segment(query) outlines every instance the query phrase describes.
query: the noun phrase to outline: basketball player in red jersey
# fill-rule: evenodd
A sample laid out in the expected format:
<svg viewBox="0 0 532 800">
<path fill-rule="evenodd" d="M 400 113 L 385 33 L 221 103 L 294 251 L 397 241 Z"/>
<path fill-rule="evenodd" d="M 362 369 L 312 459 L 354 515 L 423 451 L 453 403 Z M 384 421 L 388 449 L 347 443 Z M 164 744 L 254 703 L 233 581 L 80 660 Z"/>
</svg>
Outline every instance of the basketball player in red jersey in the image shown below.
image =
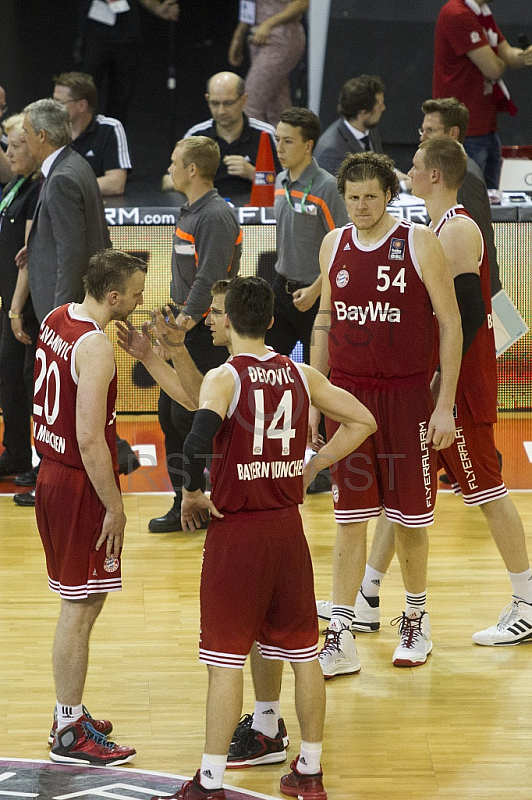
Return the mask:
<svg viewBox="0 0 532 800">
<path fill-rule="evenodd" d="M 514 645 L 532 638 L 532 577 L 522 522 L 503 482 L 495 448 L 493 426 L 497 419 L 497 371 L 494 335 L 491 318 L 491 298 L 488 256 L 481 232 L 466 210 L 457 203 L 457 191 L 463 178 L 466 160 L 463 148 L 451 139 L 431 139 L 421 144 L 415 155 L 411 172 L 414 193 L 425 201 L 434 231 L 439 238 L 452 272 L 461 313 L 464 339 L 462 364 L 456 393 L 456 416 L 457 436 L 454 443 L 439 455 L 440 464 L 449 476 L 455 493 L 461 494 L 467 506 L 480 506 L 507 569 L 512 586 L 512 601 L 502 612 L 498 624 L 472 635 L 476 644 L 489 646 Z M 380 561 L 374 567 L 385 574 L 393 555 L 393 532 L 386 526 L 378 525 Z"/>
<path fill-rule="evenodd" d="M 303 501 L 304 490 L 317 471 L 347 454 L 376 428 L 371 414 L 349 394 L 329 384 L 325 378 L 306 365 L 298 365 L 264 346 L 264 336 L 272 322 L 273 292 L 262 278 L 234 278 L 229 284 L 225 301 L 225 324 L 230 339 L 232 356 L 227 363 L 207 374 L 203 382 L 193 428 L 185 443 L 184 454 L 191 466 L 191 479 L 181 505 L 183 530 L 199 528 L 207 510 L 212 514 L 205 545 L 201 584 L 201 627 L 200 660 L 208 665 L 207 735 L 202 764 L 193 780 L 183 785 L 173 798 L 224 800 L 222 784 L 227 754 L 242 708 L 242 668 L 255 640 L 266 658 L 291 661 L 296 678 L 296 706 L 303 739 L 300 756 L 291 764 L 291 771 L 281 779 L 280 790 L 288 796 L 326 800 L 320 764 L 325 702 L 323 678 L 317 659 L 318 628 L 314 602 L 312 567 L 297 505 Z M 338 435 L 303 469 L 310 401 L 339 423 Z M 211 471 L 212 491 L 210 500 L 199 489 L 206 453 L 213 453 Z"/>
<path fill-rule="evenodd" d="M 385 209 L 399 190 L 391 159 L 376 153 L 351 154 L 343 163 L 338 178 L 352 224 L 326 235 L 320 256 L 323 279 L 322 300 L 314 331 L 312 363 L 323 375 L 331 368 L 331 382 L 350 391 L 373 412 L 379 426 L 376 433 L 331 472 L 337 531 L 333 563 L 333 610 L 320 660 L 325 677 L 358 672 L 360 663 L 350 631 L 356 595 L 366 562 L 366 533 L 368 520 L 379 516 L 382 508 L 395 527 L 398 554 L 406 591 L 406 609 L 399 620 L 400 643 L 393 656 L 395 666 L 423 665 L 432 649 L 429 620 L 425 610 L 428 545 L 426 526 L 432 523 L 436 488 L 435 451 L 448 447 L 454 439 L 453 405 L 461 351 L 460 319 L 450 273 L 437 238 L 427 228 L 393 218 Z M 434 409 L 428 379 L 433 342 L 433 309 L 440 329 L 441 392 Z M 329 424 L 331 434 L 337 426 Z M 317 420 L 313 413 L 313 430 Z"/>
<path fill-rule="evenodd" d="M 109 591 L 121 590 L 120 560 L 126 520 L 119 488 L 115 422 L 116 372 L 112 345 L 102 331 L 111 319 L 125 319 L 142 301 L 146 269 L 144 262 L 125 253 L 109 249 L 96 254 L 91 259 L 84 280 L 86 294 L 83 303 L 60 306 L 44 317 L 37 342 L 33 417 L 34 438 L 43 456 L 36 489 L 36 519 L 45 551 L 50 589 L 61 596 L 61 606 L 53 648 L 53 669 L 57 696 L 56 715 L 51 733 L 51 759 L 58 762 L 97 765 L 116 765 L 131 761 L 137 751 L 106 740 L 113 727 L 109 721 L 92 719 L 82 704 L 82 695 L 87 671 L 89 636 Z"/>
</svg>

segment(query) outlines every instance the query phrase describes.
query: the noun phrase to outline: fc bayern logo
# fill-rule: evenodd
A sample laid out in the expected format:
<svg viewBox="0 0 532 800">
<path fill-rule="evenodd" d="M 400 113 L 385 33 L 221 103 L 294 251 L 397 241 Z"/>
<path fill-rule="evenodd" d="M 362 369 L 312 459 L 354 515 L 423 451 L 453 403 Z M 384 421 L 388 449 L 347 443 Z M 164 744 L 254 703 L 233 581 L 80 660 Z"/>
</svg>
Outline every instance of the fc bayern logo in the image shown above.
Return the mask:
<svg viewBox="0 0 532 800">
<path fill-rule="evenodd" d="M 341 269 L 337 274 L 336 279 L 336 283 L 339 288 L 343 288 L 348 285 L 349 279 L 349 272 L 345 269 Z"/>
<path fill-rule="evenodd" d="M 104 562 L 103 566 L 105 571 L 109 573 L 115 572 L 119 567 L 119 558 L 112 556 L 107 556 Z"/>
<path fill-rule="evenodd" d="M 339 499 L 339 490 L 337 485 L 333 483 L 332 486 L 332 493 L 334 502 L 337 503 Z"/>
</svg>

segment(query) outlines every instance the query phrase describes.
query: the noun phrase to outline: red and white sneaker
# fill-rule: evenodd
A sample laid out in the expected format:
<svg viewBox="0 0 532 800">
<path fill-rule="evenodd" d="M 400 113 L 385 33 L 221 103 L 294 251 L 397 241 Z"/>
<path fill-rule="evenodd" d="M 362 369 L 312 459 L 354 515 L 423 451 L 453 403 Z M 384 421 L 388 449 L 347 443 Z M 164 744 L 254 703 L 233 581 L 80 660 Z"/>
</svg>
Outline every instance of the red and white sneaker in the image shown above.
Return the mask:
<svg viewBox="0 0 532 800">
<path fill-rule="evenodd" d="M 170 796 L 166 794 L 162 796 L 153 796 L 150 800 L 226 800 L 226 795 L 224 789 L 207 790 L 201 786 L 199 779 L 199 769 L 193 779 L 182 784 L 179 790 Z"/>
<path fill-rule="evenodd" d="M 419 617 L 407 617 L 404 611 L 401 616 L 392 621 L 391 625 L 399 623 L 400 643 L 393 653 L 393 665 L 397 667 L 413 667 L 423 665 L 426 661 L 433 648 L 428 612 L 423 611 Z"/>
<path fill-rule="evenodd" d="M 131 761 L 137 753 L 135 749 L 118 745 L 110 741 L 103 735 L 97 732 L 88 719 L 82 717 L 73 724 L 61 729 L 56 733 L 50 755 L 52 761 L 62 763 L 78 763 L 101 766 L 116 766 Z"/>
<path fill-rule="evenodd" d="M 301 774 L 297 769 L 299 759 L 299 755 L 297 759 L 291 762 L 291 772 L 280 779 L 280 791 L 285 795 L 298 798 L 298 800 L 327 800 L 327 795 L 322 782 L 323 775 L 322 770 L 318 773 L 310 775 Z"/>
<path fill-rule="evenodd" d="M 104 736 L 108 736 L 113 730 L 113 724 L 108 720 L 98 720 L 93 718 L 86 707 L 82 706 L 84 718 L 88 719 L 96 731 Z M 48 745 L 52 746 L 57 729 L 57 710 L 54 708 L 53 724 L 48 739 Z"/>
</svg>

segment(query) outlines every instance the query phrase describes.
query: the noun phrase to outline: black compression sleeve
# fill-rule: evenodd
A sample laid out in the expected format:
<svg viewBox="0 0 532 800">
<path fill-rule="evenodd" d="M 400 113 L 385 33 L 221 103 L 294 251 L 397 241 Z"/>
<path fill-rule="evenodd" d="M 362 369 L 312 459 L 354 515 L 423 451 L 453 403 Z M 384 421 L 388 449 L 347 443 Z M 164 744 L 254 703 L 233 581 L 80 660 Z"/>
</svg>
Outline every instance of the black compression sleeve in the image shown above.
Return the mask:
<svg viewBox="0 0 532 800">
<path fill-rule="evenodd" d="M 183 448 L 184 459 L 189 478 L 188 484 L 184 488 L 191 492 L 201 488 L 206 457 L 210 459 L 213 449 L 213 440 L 215 435 L 221 427 L 223 421 L 219 414 L 209 409 L 201 409 L 195 412 L 192 428 L 185 441 Z"/>
<path fill-rule="evenodd" d="M 463 273 L 456 276 L 454 280 L 455 291 L 461 316 L 463 336 L 463 343 L 462 358 L 474 340 L 476 334 L 484 322 L 486 315 L 486 310 L 481 290 L 480 275 L 473 273 Z"/>
</svg>

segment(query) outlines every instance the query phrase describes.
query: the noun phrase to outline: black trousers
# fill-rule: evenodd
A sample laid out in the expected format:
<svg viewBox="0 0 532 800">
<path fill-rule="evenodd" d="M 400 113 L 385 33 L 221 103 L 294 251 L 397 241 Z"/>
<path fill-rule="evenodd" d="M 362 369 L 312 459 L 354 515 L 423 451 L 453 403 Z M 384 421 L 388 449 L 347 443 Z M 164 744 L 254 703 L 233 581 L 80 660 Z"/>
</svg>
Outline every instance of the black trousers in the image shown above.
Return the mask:
<svg viewBox="0 0 532 800">
<path fill-rule="evenodd" d="M 158 404 L 158 414 L 161 428 L 164 434 L 167 470 L 176 496 L 176 502 L 180 503 L 181 490 L 188 478 L 188 473 L 183 458 L 183 446 L 186 438 L 191 429 L 194 417 L 194 412 L 188 410 L 174 400 L 161 389 Z M 202 320 L 191 330 L 186 335 L 185 344 L 189 353 L 202 375 L 225 362 L 229 354 L 226 347 L 215 347 L 212 343 L 212 337 L 209 329 Z"/>
<path fill-rule="evenodd" d="M 277 274 L 273 287 L 275 295 L 274 312 L 274 323 L 271 329 L 266 333 L 266 344 L 272 347 L 275 351 L 285 355 L 290 355 L 297 342 L 301 341 L 303 348 L 304 363 L 310 364 L 310 345 L 313 326 L 319 307 L 319 297 L 310 310 L 301 313 L 294 305 L 292 295 L 285 290 L 285 280 Z"/>
<path fill-rule="evenodd" d="M 128 121 L 128 114 L 131 101 L 137 85 L 137 75 L 140 53 L 140 43 L 136 42 L 122 43 L 116 43 L 93 37 L 88 37 L 84 44 L 81 65 L 81 69 L 92 76 L 98 89 L 100 106 L 99 110 L 109 116 L 117 118 L 125 125 Z"/>
<path fill-rule="evenodd" d="M 6 312 L 1 308 L 0 313 L 0 406 L 3 414 L 4 430 L 2 443 L 5 449 L 8 461 L 21 471 L 31 470 L 32 459 L 31 440 L 31 416 L 33 404 L 33 379 L 35 355 L 39 324 L 36 317 L 24 320 L 24 328 L 32 340 L 32 345 L 25 345 L 18 341 L 12 332 L 11 323 Z"/>
</svg>

